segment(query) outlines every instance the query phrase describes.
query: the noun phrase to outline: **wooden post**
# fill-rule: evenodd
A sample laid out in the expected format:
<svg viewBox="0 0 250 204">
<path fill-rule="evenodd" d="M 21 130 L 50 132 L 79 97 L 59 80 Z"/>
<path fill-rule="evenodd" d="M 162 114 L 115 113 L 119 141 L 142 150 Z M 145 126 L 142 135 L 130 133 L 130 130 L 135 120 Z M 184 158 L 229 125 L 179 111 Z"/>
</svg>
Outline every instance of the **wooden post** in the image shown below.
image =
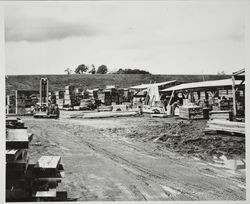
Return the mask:
<svg viewBox="0 0 250 204">
<path fill-rule="evenodd" d="M 16 114 L 18 114 L 18 90 L 15 91 L 16 107 Z"/>
<path fill-rule="evenodd" d="M 233 101 L 233 116 L 236 116 L 237 114 L 237 110 L 236 99 L 236 95 L 235 82 L 235 78 L 233 74 L 232 76 L 232 87 Z"/>
</svg>

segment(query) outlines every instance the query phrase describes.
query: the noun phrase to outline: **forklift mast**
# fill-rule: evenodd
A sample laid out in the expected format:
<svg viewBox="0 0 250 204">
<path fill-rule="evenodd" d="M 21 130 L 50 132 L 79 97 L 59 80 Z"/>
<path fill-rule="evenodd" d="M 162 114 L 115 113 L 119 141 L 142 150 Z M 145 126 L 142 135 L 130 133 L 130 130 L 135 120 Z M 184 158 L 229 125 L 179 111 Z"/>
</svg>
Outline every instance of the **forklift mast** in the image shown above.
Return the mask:
<svg viewBox="0 0 250 204">
<path fill-rule="evenodd" d="M 47 107 L 48 105 L 48 89 L 49 83 L 47 78 L 41 78 L 40 83 L 40 102 L 41 106 L 45 104 Z"/>
</svg>

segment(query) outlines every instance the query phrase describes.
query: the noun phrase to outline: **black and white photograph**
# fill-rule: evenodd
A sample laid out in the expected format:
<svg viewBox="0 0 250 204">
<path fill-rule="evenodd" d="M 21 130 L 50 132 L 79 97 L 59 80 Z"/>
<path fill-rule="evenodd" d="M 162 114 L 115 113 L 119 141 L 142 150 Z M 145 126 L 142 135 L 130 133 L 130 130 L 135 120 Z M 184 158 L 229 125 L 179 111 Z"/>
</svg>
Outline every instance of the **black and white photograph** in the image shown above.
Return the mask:
<svg viewBox="0 0 250 204">
<path fill-rule="evenodd" d="M 249 1 L 241 0 L 192 0 L 168 0 L 164 1 L 10 1 L 3 2 L 3 41 L 5 93 L 4 114 L 5 132 L 3 137 L 5 160 L 2 165 L 5 169 L 5 195 L 4 202 L 48 202 L 123 201 L 218 201 L 222 202 L 239 201 L 246 203 L 247 199 L 246 168 L 246 130 L 245 125 L 246 107 L 245 73 L 248 69 L 246 44 L 247 38 L 247 21 Z"/>
</svg>

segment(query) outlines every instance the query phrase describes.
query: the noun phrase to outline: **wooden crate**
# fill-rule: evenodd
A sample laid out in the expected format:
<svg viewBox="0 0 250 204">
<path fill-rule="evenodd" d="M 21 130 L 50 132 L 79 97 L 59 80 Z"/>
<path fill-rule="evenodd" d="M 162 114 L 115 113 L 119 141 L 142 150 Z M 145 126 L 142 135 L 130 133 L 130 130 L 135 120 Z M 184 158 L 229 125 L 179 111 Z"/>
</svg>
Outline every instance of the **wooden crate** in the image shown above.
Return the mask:
<svg viewBox="0 0 250 204">
<path fill-rule="evenodd" d="M 205 118 L 203 116 L 203 111 L 202 107 L 198 106 L 181 106 L 179 109 L 179 117 L 185 119 L 201 119 Z"/>
</svg>

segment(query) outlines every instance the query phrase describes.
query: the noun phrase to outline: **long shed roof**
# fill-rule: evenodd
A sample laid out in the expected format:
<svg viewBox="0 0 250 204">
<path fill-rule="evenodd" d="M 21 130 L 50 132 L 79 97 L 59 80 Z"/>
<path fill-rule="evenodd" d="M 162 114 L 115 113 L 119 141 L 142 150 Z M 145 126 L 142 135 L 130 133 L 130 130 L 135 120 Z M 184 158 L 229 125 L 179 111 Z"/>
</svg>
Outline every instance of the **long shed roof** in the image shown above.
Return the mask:
<svg viewBox="0 0 250 204">
<path fill-rule="evenodd" d="M 181 84 L 176 86 L 170 87 L 166 89 L 161 90 L 161 92 L 175 91 L 182 90 L 192 89 L 203 88 L 210 88 L 225 87 L 232 86 L 232 79 L 230 78 L 228 79 L 219 80 L 207 81 L 197 82 Z M 238 85 L 241 83 L 241 80 L 238 80 L 234 82 Z"/>
<path fill-rule="evenodd" d="M 167 81 L 158 83 L 144 84 L 139 85 L 131 87 L 129 88 L 132 89 L 146 89 L 153 85 L 161 86 L 173 83 L 174 82 L 176 82 L 176 80 L 171 80 L 173 81 Z"/>
</svg>

